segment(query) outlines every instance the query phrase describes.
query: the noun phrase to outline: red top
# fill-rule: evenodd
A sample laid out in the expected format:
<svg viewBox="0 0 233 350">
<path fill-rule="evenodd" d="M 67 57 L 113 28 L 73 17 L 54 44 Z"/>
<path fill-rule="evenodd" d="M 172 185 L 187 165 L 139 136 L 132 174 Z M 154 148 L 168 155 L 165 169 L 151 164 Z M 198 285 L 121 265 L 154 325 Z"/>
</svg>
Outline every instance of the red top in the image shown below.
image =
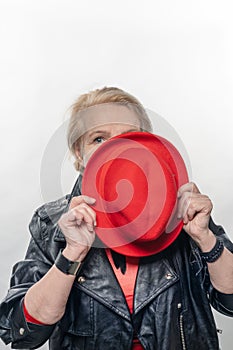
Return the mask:
<svg viewBox="0 0 233 350">
<path fill-rule="evenodd" d="M 133 305 L 134 289 L 137 275 L 139 258 L 131 257 L 126 257 L 126 270 L 125 274 L 122 274 L 121 270 L 116 268 L 111 255 L 110 249 L 106 249 L 106 253 L 110 263 L 118 281 L 125 296 L 127 304 L 131 314 L 133 311 Z M 37 320 L 29 314 L 24 303 L 23 305 L 23 309 L 26 321 L 35 324 L 42 325 L 44 324 Z M 142 346 L 136 337 L 133 342 L 132 350 L 143 350 Z"/>
<path fill-rule="evenodd" d="M 111 255 L 110 249 L 106 249 L 106 253 L 109 260 L 111 264 L 113 270 L 120 285 L 123 292 L 131 314 L 133 311 L 134 289 L 138 270 L 138 266 L 139 258 L 131 257 L 126 257 L 126 270 L 125 274 L 122 274 L 121 270 L 116 268 Z M 137 338 L 133 338 L 133 343 L 132 350 L 143 350 L 142 346 Z"/>
</svg>

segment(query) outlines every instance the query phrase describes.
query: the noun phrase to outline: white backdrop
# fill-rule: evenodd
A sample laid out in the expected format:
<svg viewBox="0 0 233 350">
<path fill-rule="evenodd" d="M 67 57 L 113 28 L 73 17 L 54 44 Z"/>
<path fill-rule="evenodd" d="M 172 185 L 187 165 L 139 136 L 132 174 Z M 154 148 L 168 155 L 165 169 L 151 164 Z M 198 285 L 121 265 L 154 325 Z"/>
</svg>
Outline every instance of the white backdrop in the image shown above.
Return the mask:
<svg viewBox="0 0 233 350">
<path fill-rule="evenodd" d="M 118 86 L 138 97 L 146 107 L 157 112 L 175 128 L 185 145 L 191 161 L 193 179 L 204 193 L 208 194 L 214 203 L 213 218 L 224 226 L 231 238 L 233 238 L 232 191 L 233 168 L 232 105 L 233 81 L 233 26 L 231 1 L 198 0 L 194 1 L 184 0 L 150 0 L 142 2 L 122 0 L 115 1 L 107 0 L 92 1 L 64 0 L 0 0 L 0 76 L 1 180 L 0 184 L 1 202 L 0 258 L 1 264 L 0 299 L 7 291 L 12 264 L 24 256 L 29 237 L 27 226 L 35 208 L 42 204 L 40 177 L 41 162 L 46 146 L 56 130 L 64 120 L 67 109 L 78 95 L 91 89 L 106 86 Z M 216 314 L 217 325 L 224 332 L 220 337 L 223 350 L 231 350 L 233 320 Z M 64 172 L 67 176 L 63 191 L 70 191 L 76 176 L 71 164 L 67 160 Z M 8 348 L 1 343 L 0 349 Z"/>
</svg>

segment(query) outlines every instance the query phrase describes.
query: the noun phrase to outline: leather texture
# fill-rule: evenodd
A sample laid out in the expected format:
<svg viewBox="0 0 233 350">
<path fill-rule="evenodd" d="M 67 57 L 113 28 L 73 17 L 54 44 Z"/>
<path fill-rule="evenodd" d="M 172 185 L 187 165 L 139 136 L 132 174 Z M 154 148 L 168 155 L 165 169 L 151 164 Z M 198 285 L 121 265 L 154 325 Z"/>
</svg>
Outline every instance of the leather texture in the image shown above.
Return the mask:
<svg viewBox="0 0 233 350">
<path fill-rule="evenodd" d="M 72 196 L 80 194 L 80 177 L 71 195 L 44 205 L 36 211 L 30 224 L 31 240 L 24 260 L 17 263 L 13 268 L 10 288 L 6 297 L 0 305 L 0 336 L 6 344 L 11 343 L 14 349 L 34 349 L 40 346 L 49 339 L 51 350 L 65 349 L 70 350 L 131 350 L 133 336 L 137 336 L 146 350 L 218 350 L 219 346 L 216 328 L 210 305 L 227 316 L 233 316 L 233 295 L 227 295 L 226 299 L 213 288 L 210 282 L 206 265 L 201 261 L 199 249 L 186 233 L 182 232 L 173 244 L 161 253 L 141 259 L 136 282 L 134 301 L 134 313 L 130 315 L 125 299 L 103 248 L 92 248 L 79 271 L 69 297 L 65 314 L 59 322 L 51 326 L 43 326 L 26 323 L 22 308 L 22 302 L 25 294 L 30 287 L 46 274 L 53 264 L 59 251 L 65 246 L 65 239 L 57 224 L 58 219 L 68 208 L 69 202 Z M 211 219 L 210 226 L 211 230 L 222 239 L 226 247 L 233 252 L 233 245 L 229 240 L 221 226 L 215 225 Z"/>
</svg>

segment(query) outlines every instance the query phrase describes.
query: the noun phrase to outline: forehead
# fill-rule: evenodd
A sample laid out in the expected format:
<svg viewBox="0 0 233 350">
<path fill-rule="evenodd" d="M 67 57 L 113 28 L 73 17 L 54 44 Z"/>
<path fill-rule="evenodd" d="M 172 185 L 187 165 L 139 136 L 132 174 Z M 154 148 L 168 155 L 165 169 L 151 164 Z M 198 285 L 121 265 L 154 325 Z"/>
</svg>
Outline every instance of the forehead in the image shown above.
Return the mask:
<svg viewBox="0 0 233 350">
<path fill-rule="evenodd" d="M 101 127 L 99 126 L 116 125 L 123 125 L 121 126 L 128 125 L 135 126 L 136 128 L 140 127 L 140 122 L 139 117 L 136 112 L 122 105 L 111 103 L 113 104 L 103 104 L 90 107 L 85 110 L 81 111 L 77 119 L 78 127 L 80 133 L 79 137 L 85 134 L 89 131 Z"/>
</svg>

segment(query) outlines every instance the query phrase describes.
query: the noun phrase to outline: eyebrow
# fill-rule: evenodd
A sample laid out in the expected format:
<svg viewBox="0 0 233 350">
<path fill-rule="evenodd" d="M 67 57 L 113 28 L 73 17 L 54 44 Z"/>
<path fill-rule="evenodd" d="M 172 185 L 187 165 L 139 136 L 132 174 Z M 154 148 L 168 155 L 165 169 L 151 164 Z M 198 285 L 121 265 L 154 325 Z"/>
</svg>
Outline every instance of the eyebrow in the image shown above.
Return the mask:
<svg viewBox="0 0 233 350">
<path fill-rule="evenodd" d="M 91 133 L 86 136 L 89 137 L 93 137 L 91 136 L 96 135 L 101 134 L 106 135 L 110 134 L 110 132 L 103 130 L 96 130 L 92 132 L 89 132 Z M 132 129 L 130 129 L 125 131 L 121 133 L 120 134 L 120 135 L 130 132 L 136 132 L 139 130 L 135 128 Z"/>
<path fill-rule="evenodd" d="M 89 133 L 91 134 L 87 134 L 87 137 L 92 137 L 94 135 L 102 134 L 106 135 L 110 133 L 109 132 L 102 130 L 98 130 L 94 131 Z"/>
</svg>

